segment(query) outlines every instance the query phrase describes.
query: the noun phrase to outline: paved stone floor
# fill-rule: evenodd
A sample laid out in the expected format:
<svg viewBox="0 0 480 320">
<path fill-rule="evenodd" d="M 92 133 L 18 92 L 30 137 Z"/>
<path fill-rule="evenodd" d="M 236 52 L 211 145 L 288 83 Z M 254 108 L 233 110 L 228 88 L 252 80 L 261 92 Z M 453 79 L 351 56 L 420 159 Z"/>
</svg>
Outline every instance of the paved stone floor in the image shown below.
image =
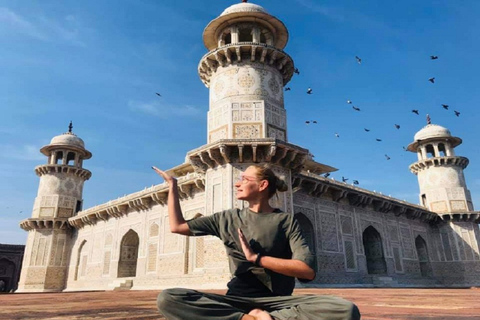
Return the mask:
<svg viewBox="0 0 480 320">
<path fill-rule="evenodd" d="M 66 319 L 70 320 L 89 319 L 165 319 L 157 313 L 155 301 L 158 291 L 106 291 L 101 292 L 37 293 L 29 294 L 21 293 L 0 295 L 0 319 L 14 320 L 19 319 L 47 319 L 51 320 Z M 480 319 L 480 289 L 411 289 L 322 289 L 297 289 L 294 294 L 330 294 L 340 296 L 355 302 L 359 307 L 362 314 L 362 319 L 406 319 L 413 320 L 434 319 L 465 320 Z"/>
</svg>

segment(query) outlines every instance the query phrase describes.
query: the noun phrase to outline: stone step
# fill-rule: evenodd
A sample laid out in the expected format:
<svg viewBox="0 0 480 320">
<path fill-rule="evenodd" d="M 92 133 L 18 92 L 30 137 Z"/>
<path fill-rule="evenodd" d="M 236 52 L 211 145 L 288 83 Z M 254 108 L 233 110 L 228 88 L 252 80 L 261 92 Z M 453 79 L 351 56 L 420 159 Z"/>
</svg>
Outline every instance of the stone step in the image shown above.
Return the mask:
<svg viewBox="0 0 480 320">
<path fill-rule="evenodd" d="M 131 279 L 116 279 L 116 280 L 109 284 L 108 287 L 113 288 L 113 291 L 126 290 L 130 290 L 133 286 L 133 280 Z"/>
</svg>

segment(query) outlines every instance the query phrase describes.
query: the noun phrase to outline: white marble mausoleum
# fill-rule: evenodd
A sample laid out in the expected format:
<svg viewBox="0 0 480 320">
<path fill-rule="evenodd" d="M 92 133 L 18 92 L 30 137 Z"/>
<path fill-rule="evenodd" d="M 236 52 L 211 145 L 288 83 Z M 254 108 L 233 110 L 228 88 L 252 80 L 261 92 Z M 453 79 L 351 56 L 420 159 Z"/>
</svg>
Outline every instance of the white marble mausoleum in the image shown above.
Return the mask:
<svg viewBox="0 0 480 320">
<path fill-rule="evenodd" d="M 312 250 L 317 256 L 317 278 L 305 286 L 480 286 L 479 212 L 475 211 L 463 172 L 469 162 L 467 158 L 455 155 L 455 148 L 463 141 L 441 125 L 429 124 L 416 133 L 408 149 L 419 157 L 409 168 L 418 178 L 420 206 L 328 178 L 322 175 L 338 169 L 315 161 L 309 150 L 289 142 L 283 92 L 295 69 L 293 59 L 283 50 L 288 40 L 288 30 L 281 21 L 256 4 L 243 2 L 230 6 L 207 26 L 203 34 L 203 41 L 208 51 L 201 59 L 198 68 L 200 78 L 210 91 L 206 144 L 186 153 L 186 161 L 167 171 L 178 177 L 182 208 L 187 220 L 197 214 L 208 215 L 232 207 L 243 207 L 244 203 L 235 199 L 234 183 L 240 172 L 253 163 L 271 163 L 278 174 L 284 177 L 291 188 L 274 200 L 274 205 L 297 216 Z M 84 182 L 92 177 L 87 161 L 92 155 L 81 138 L 75 135 L 70 127 L 69 131 L 54 138 L 39 151 L 46 156 L 46 163 L 35 168 L 40 181 L 31 216 L 19 224 L 28 234 L 18 292 L 132 289 L 158 289 L 176 286 L 195 288 L 225 288 L 230 277 L 227 258 L 221 241 L 212 237 L 186 237 L 170 233 L 166 203 L 168 188 L 166 184 L 159 184 L 91 208 L 82 208 Z"/>
</svg>

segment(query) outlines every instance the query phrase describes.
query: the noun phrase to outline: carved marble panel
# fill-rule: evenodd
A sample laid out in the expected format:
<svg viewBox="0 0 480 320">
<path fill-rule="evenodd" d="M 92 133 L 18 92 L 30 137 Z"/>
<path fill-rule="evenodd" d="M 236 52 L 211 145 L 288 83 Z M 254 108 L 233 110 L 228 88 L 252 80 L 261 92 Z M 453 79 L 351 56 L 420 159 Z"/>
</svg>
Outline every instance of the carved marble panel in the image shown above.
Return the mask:
<svg viewBox="0 0 480 320">
<path fill-rule="evenodd" d="M 249 124 L 234 124 L 233 133 L 233 138 L 236 139 L 247 139 L 262 138 L 263 136 L 263 128 L 261 123 L 253 123 Z"/>
<path fill-rule="evenodd" d="M 321 233 L 322 247 L 324 251 L 338 252 L 339 248 L 338 247 L 336 216 L 335 214 L 324 212 L 319 213 L 321 229 Z"/>
</svg>

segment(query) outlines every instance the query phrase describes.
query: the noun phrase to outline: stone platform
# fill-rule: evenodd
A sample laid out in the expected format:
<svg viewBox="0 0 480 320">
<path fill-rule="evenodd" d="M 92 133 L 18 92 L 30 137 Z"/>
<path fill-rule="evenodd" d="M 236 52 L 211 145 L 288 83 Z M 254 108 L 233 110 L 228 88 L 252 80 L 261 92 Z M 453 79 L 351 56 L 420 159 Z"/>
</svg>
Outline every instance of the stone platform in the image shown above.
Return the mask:
<svg viewBox="0 0 480 320">
<path fill-rule="evenodd" d="M 131 291 L 78 292 L 60 293 L 32 293 L 0 294 L 0 319 L 14 320 L 19 319 L 45 319 L 53 320 L 66 319 L 70 320 L 87 319 L 165 319 L 158 314 L 156 307 L 156 298 L 159 291 Z M 359 307 L 362 314 L 362 319 L 373 319 L 377 320 L 398 319 L 420 320 L 427 319 L 469 320 L 480 319 L 480 288 L 462 289 L 416 289 L 412 288 L 402 289 L 328 289 L 320 288 L 318 289 L 297 289 L 294 294 L 329 294 L 343 297 L 356 303 Z M 221 291 L 211 291 L 209 292 L 224 293 Z"/>
</svg>

